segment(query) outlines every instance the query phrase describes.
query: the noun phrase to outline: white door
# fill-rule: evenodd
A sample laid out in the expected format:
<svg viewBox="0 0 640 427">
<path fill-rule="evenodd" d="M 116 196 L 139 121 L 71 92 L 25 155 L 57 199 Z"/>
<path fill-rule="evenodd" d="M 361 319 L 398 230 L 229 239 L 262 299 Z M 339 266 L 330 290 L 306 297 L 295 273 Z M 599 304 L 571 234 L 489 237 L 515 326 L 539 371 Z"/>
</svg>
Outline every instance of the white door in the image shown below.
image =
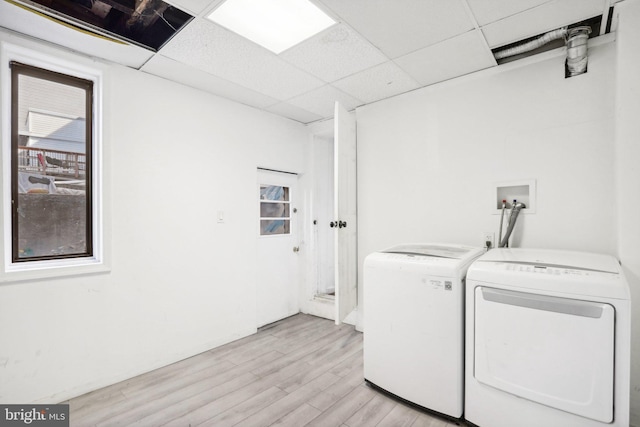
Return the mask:
<svg viewBox="0 0 640 427">
<path fill-rule="evenodd" d="M 354 310 L 357 304 L 357 248 L 356 233 L 357 229 L 356 218 L 356 119 L 336 101 L 334 120 L 334 174 L 335 200 L 334 204 L 335 262 L 335 321 L 338 325 Z"/>
<path fill-rule="evenodd" d="M 261 326 L 298 313 L 298 278 L 299 274 L 298 251 L 296 193 L 297 175 L 258 169 L 257 202 L 258 207 L 257 230 L 258 237 L 257 272 L 257 327 Z"/>
</svg>

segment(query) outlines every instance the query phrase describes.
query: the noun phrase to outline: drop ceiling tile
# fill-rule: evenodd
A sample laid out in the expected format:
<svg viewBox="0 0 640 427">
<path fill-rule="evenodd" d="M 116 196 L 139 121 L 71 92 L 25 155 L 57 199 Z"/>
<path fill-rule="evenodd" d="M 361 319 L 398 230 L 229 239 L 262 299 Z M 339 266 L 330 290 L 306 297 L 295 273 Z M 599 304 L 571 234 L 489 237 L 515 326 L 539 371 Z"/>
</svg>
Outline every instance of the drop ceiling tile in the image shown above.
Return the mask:
<svg viewBox="0 0 640 427">
<path fill-rule="evenodd" d="M 474 24 L 468 14 L 463 0 L 395 0 L 391 1 L 351 0 L 319 0 L 324 4 L 334 13 L 353 28 L 375 46 L 392 59 L 463 33 L 474 28 Z"/>
<path fill-rule="evenodd" d="M 284 100 L 310 91 L 323 85 L 323 81 L 293 66 L 266 49 L 228 30 L 205 19 L 196 19 L 173 38 L 161 51 L 163 55 L 211 74 L 279 100 Z"/>
<path fill-rule="evenodd" d="M 269 107 L 265 110 L 291 119 L 305 124 L 313 122 L 322 119 L 323 117 L 319 115 L 309 112 L 303 109 L 297 107 L 285 102 L 282 102 Z"/>
<path fill-rule="evenodd" d="M 84 31 L 80 31 L 47 18 L 42 15 L 7 2 L 3 1 L 0 4 L 0 28 L 4 28 L 28 35 L 41 40 L 63 46 L 74 51 L 115 62 L 134 68 L 139 68 L 153 56 L 153 52 L 135 45 L 119 41 L 113 41 L 105 37 L 94 35 Z"/>
<path fill-rule="evenodd" d="M 334 111 L 335 101 L 339 101 L 347 110 L 351 110 L 363 104 L 363 102 L 329 85 L 320 88 L 288 100 L 287 103 L 318 115 L 324 118 L 333 117 Z"/>
<path fill-rule="evenodd" d="M 386 98 L 418 88 L 421 85 L 394 63 L 389 61 L 345 78 L 331 84 L 346 93 L 355 97 L 367 103 L 369 103 Z"/>
<path fill-rule="evenodd" d="M 141 70 L 148 73 L 223 97 L 251 106 L 258 108 L 263 108 L 275 104 L 279 101 L 275 99 L 215 76 L 195 68 L 165 57 L 157 53 L 153 58 L 144 65 Z"/>
<path fill-rule="evenodd" d="M 491 48 L 498 47 L 584 20 L 601 14 L 604 10 L 604 0 L 554 0 L 537 7 L 495 22 L 482 27 L 487 42 Z"/>
<path fill-rule="evenodd" d="M 521 0 L 517 1 L 509 0 L 466 0 L 470 8 L 479 25 L 482 26 L 520 13 L 547 3 L 553 2 L 555 0 Z"/>
<path fill-rule="evenodd" d="M 215 0 L 212 2 L 212 0 L 169 0 L 168 2 L 177 7 L 187 12 L 189 12 L 194 16 L 200 15 L 202 12 L 211 8 L 212 3 L 219 3 L 223 2 L 225 0 Z"/>
<path fill-rule="evenodd" d="M 494 66 L 496 62 L 491 52 L 486 45 L 479 30 L 475 30 L 409 54 L 395 60 L 397 65 L 423 85 L 428 85 L 460 76 Z"/>
<path fill-rule="evenodd" d="M 355 32 L 344 25 L 337 25 L 286 51 L 280 55 L 281 58 L 327 82 L 331 82 L 386 61 L 387 59 L 378 49 L 374 47 Z"/>
</svg>

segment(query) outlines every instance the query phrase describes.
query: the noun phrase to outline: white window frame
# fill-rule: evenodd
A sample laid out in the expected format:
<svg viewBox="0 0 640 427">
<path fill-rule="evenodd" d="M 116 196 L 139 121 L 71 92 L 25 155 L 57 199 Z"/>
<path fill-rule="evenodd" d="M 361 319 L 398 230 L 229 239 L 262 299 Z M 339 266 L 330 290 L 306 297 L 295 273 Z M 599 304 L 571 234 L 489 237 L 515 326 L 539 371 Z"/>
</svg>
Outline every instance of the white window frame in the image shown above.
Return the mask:
<svg viewBox="0 0 640 427">
<path fill-rule="evenodd" d="M 0 215 L 2 235 L 2 256 L 0 256 L 0 283 L 71 275 L 96 273 L 109 271 L 105 246 L 104 231 L 103 198 L 102 105 L 103 80 L 102 71 L 61 57 L 55 57 L 22 46 L 0 41 L 0 81 L 2 97 L 1 101 L 2 145 L 2 160 L 1 167 L 2 185 L 0 190 L 2 201 L 2 211 Z M 9 63 L 15 61 L 36 67 L 84 79 L 93 81 L 93 125 L 92 192 L 93 252 L 92 256 L 76 258 L 20 262 L 12 262 L 11 194 L 11 72 Z"/>
</svg>

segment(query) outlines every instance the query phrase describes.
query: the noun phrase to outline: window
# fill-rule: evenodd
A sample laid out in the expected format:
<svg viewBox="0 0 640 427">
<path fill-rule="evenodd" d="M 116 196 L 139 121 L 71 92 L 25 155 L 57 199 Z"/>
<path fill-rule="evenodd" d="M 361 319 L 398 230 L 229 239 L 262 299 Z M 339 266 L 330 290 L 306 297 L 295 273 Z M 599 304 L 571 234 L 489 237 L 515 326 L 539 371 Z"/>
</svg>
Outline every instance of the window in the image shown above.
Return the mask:
<svg viewBox="0 0 640 427">
<path fill-rule="evenodd" d="M 58 258 L 92 256 L 92 209 L 91 186 L 93 82 L 11 61 L 12 108 L 11 187 L 12 217 L 12 262 Z"/>
<path fill-rule="evenodd" d="M 271 185 L 260 185 L 260 236 L 273 235 L 290 234 L 291 219 L 290 212 L 290 188 L 285 186 Z"/>
<path fill-rule="evenodd" d="M 19 280 L 91 272 L 108 271 L 104 257 L 100 145 L 100 116 L 101 72 L 64 59 L 52 57 L 2 42 L 1 47 L 2 116 L 3 124 L 2 153 L 2 195 L 4 216 L 3 235 L 3 265 L 0 280 Z"/>
</svg>

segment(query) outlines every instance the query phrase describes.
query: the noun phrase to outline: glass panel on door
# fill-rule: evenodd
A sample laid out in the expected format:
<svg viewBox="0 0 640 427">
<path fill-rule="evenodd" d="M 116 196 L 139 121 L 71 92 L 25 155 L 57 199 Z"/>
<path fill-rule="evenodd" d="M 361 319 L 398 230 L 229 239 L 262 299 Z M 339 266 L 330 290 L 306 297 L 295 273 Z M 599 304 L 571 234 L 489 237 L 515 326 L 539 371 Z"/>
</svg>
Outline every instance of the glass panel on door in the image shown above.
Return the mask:
<svg viewBox="0 0 640 427">
<path fill-rule="evenodd" d="M 286 235 L 291 233 L 290 199 L 289 195 L 290 191 L 289 187 L 276 185 L 260 184 L 260 236 L 279 235 Z"/>
</svg>

